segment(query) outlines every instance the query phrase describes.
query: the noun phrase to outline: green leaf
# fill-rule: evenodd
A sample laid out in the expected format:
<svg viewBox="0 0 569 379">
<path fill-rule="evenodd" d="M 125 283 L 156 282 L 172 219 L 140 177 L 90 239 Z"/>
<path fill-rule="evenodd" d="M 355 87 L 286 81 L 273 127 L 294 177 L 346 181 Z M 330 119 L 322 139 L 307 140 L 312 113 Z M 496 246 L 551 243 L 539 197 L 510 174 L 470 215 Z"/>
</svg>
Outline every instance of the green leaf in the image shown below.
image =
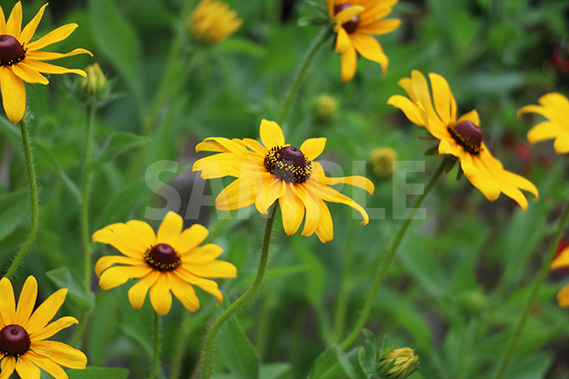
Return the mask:
<svg viewBox="0 0 569 379">
<path fill-rule="evenodd" d="M 337 344 L 333 344 L 318 357 L 313 368 L 310 378 L 315 379 L 351 378 L 352 379 L 359 378 L 354 368 L 347 357 Z"/>
<path fill-rule="evenodd" d="M 307 270 L 306 275 L 307 284 L 305 294 L 310 302 L 315 306 L 319 306 L 323 298 L 326 280 L 326 274 L 323 265 L 305 243 L 306 239 L 295 236 L 291 239 L 295 250 L 303 263 L 309 266 L 309 270 Z"/>
<path fill-rule="evenodd" d="M 100 228 L 116 222 L 123 222 L 129 215 L 149 194 L 149 190 L 143 177 L 136 181 L 114 195 L 103 209 L 96 225 Z"/>
<path fill-rule="evenodd" d="M 140 74 L 140 48 L 141 44 L 135 29 L 131 24 L 127 18 L 123 16 L 116 5 L 122 3 L 109 0 L 89 0 L 89 14 L 93 36 L 98 48 L 106 58 L 110 61 L 126 80 L 129 85 L 134 91 L 136 96 L 140 96 L 141 90 L 139 82 Z"/>
<path fill-rule="evenodd" d="M 230 53 L 242 53 L 248 55 L 252 57 L 259 58 L 263 56 L 265 52 L 265 49 L 257 44 L 254 43 L 247 39 L 236 36 L 233 36 L 217 46 L 218 50 Z"/>
<path fill-rule="evenodd" d="M 9 235 L 22 223 L 26 216 L 30 211 L 30 206 L 28 205 L 27 196 L 28 191 L 22 190 L 2 197 L 0 200 L 0 242 Z"/>
<path fill-rule="evenodd" d="M 232 317 L 227 323 L 224 333 L 220 336 L 218 345 L 224 361 L 234 375 L 244 378 L 251 378 L 249 379 L 259 378 L 259 357 L 254 347 L 245 333 L 236 317 Z"/>
<path fill-rule="evenodd" d="M 278 379 L 284 377 L 292 371 L 292 367 L 291 363 L 285 362 L 276 362 L 272 363 L 263 364 L 260 368 L 260 378 L 265 379 Z"/>
<path fill-rule="evenodd" d="M 82 277 L 76 270 L 65 266 L 48 272 L 46 274 L 50 280 L 52 280 L 55 284 L 61 288 L 67 288 L 69 292 L 68 293 L 69 298 L 82 308 L 87 309 L 91 309 L 94 304 L 94 295 L 91 293 L 87 293 Z"/>
<path fill-rule="evenodd" d="M 103 378 L 108 379 L 127 379 L 129 375 L 129 370 L 124 368 L 113 368 L 99 367 L 89 366 L 82 370 L 68 370 L 67 373 L 70 379 L 99 379 Z"/>
<path fill-rule="evenodd" d="M 103 148 L 100 157 L 88 163 L 88 171 L 92 172 L 98 169 L 101 165 L 114 159 L 117 155 L 145 145 L 151 142 L 150 138 L 126 132 L 116 132 L 111 135 Z"/>
</svg>

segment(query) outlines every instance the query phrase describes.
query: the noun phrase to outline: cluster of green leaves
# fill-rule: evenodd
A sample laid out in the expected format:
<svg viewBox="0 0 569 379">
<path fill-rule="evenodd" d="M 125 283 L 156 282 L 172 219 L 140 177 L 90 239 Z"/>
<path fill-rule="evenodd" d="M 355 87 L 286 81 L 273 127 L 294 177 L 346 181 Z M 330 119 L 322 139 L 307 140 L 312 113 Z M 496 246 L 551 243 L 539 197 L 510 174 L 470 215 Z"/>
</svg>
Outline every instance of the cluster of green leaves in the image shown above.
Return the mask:
<svg viewBox="0 0 569 379">
<path fill-rule="evenodd" d="M 392 15 L 404 22 L 396 32 L 379 38 L 391 64 L 384 78 L 378 65 L 360 58 L 357 75 L 349 84 L 340 82 L 340 60 L 331 43 L 322 50 L 313 63 L 283 130 L 293 146 L 310 137 L 327 137 L 325 159 L 339 164 L 347 175 L 366 173 L 354 171 L 352 162 L 365 160 L 373 148 L 392 146 L 402 161 L 425 161 L 426 171 L 407 174 L 407 182 L 422 184 L 441 158 L 421 154 L 431 146 L 418 138 L 422 132 L 385 103 L 388 97 L 401 91 L 396 82 L 414 69 L 439 73 L 447 78 L 463 113 L 475 108 L 480 112 L 486 143 L 507 168 L 530 178 L 540 190 L 540 199 L 523 214 L 508 197 L 491 203 L 465 181 L 448 174 L 426 201 L 427 219 L 414 221 L 400 248 L 366 325 L 378 346 L 386 334 L 393 345 L 413 347 L 420 358 L 420 370 L 414 378 L 480 378 L 489 375 L 504 350 L 549 244 L 559 203 L 568 197 L 565 162 L 555 157 L 548 142 L 529 148 L 525 139 L 528 123 L 516 119 L 516 110 L 552 90 L 568 94 L 568 73 L 550 63 L 549 54 L 567 33 L 567 5 L 560 1 L 478 0 L 400 1 Z M 296 22 L 317 12 L 302 1 L 226 1 L 244 22 L 238 33 L 216 47 L 197 46 L 191 39 L 185 23 L 197 1 L 90 0 L 82 2 L 51 2 L 39 33 L 70 21 L 80 25 L 72 37 L 57 45 L 58 51 L 69 51 L 78 46 L 91 50 L 95 58 L 81 56 L 65 59 L 66 67 L 84 67 L 96 60 L 108 76 L 116 78 L 114 92 L 124 95 L 99 109 L 94 128 L 94 159 L 87 164 L 94 177 L 89 209 L 91 233 L 111 223 L 143 218 L 147 205 L 167 211 L 167 189 L 174 187 L 183 199 L 179 212 L 185 215 L 195 178 L 186 168 L 196 157 L 193 146 L 205 137 L 256 138 L 261 118 L 276 120 L 294 71 L 320 27 L 299 27 Z M 268 275 L 255 305 L 233 318 L 218 337 L 216 363 L 217 378 L 359 378 L 373 375 L 374 362 L 361 343 L 346 353 L 336 346 L 355 322 L 389 242 L 401 219 L 396 218 L 392 200 L 403 184 L 393 180 L 377 181 L 375 195 L 366 199 L 356 190 L 346 193 L 371 208 L 385 208 L 385 217 L 362 228 L 352 210 L 331 204 L 335 227 L 335 239 L 323 246 L 316 237 L 285 236 L 277 216 Z M 15 279 L 18 289 L 30 273 L 39 279 L 41 300 L 61 286 L 71 289 L 61 314 L 90 317 L 81 346 L 92 369 L 70 372 L 70 378 L 125 378 L 125 370 L 98 367 L 125 367 L 133 378 L 146 377 L 152 348 L 152 308 L 147 302 L 141 310 L 133 310 L 127 299 L 127 287 L 102 292 L 93 280 L 91 292 L 83 285 L 79 221 L 85 110 L 61 77 L 50 77 L 51 86 L 28 86 L 32 138 L 40 189 L 41 222 L 37 242 Z M 517 378 L 561 377 L 569 334 L 565 311 L 558 309 L 553 297 L 561 285 L 553 279 L 543 286 L 507 377 Z M 28 209 L 27 183 L 18 133 L 4 118 L 0 130 L 0 267 L 6 267 L 26 234 Z M 238 266 L 238 279 L 220 283 L 225 299 L 223 307 L 247 288 L 255 274 L 263 220 L 253 211 L 250 218 L 221 218 L 211 205 L 201 209 L 199 221 L 213 231 L 209 239 L 225 248 L 223 258 Z M 220 312 L 212 298 L 200 295 L 201 309 L 190 316 L 177 301 L 163 321 L 163 364 L 166 374 L 180 363 L 179 377 L 188 377 L 196 368 L 207 323 Z M 339 102 L 338 116 L 326 122 L 317 120 L 313 104 L 321 93 L 334 96 Z M 24 15 L 33 14 L 44 2 L 37 0 L 24 3 Z M 209 196 L 219 193 L 219 183 L 205 185 Z M 95 259 L 109 252 L 103 246 L 95 246 Z M 147 176 L 158 179 L 159 186 L 150 185 Z M 6 11 L 16 1 L 2 3 Z"/>
</svg>

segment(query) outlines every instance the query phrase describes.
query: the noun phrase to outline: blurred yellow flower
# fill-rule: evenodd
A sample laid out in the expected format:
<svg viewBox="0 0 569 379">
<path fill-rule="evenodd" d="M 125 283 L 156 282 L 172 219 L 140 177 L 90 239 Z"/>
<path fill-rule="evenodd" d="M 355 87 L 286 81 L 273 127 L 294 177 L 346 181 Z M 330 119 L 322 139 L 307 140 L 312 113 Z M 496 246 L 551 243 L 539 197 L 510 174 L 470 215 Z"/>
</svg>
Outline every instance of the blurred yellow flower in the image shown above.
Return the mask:
<svg viewBox="0 0 569 379">
<path fill-rule="evenodd" d="M 525 113 L 536 113 L 541 115 L 548 119 L 548 121 L 544 121 L 534 126 L 527 134 L 528 141 L 533 144 L 534 143 L 550 139 L 555 139 L 554 144 L 555 151 L 559 154 L 564 154 L 569 153 L 569 100 L 561 94 L 557 93 L 550 93 L 542 96 L 539 100 L 540 105 L 528 105 L 521 108 L 518 112 L 518 117 Z"/>
<path fill-rule="evenodd" d="M 169 312 L 172 302 L 170 290 L 189 311 L 194 312 L 201 306 L 192 284 L 217 297 L 218 305 L 224 299 L 216 282 L 203 278 L 234 278 L 238 274 L 235 266 L 230 263 L 216 259 L 222 252 L 222 248 L 214 244 L 198 246 L 205 240 L 209 233 L 205 227 L 195 224 L 183 231 L 183 218 L 174 212 L 169 212 L 162 222 L 156 235 L 148 224 L 137 220 L 109 225 L 93 234 L 93 241 L 110 244 L 125 256 L 106 256 L 99 259 L 95 267 L 96 273 L 99 277 L 99 284 L 104 291 L 123 284 L 130 278 L 140 278 L 129 290 L 128 295 L 131 305 L 137 309 L 141 308 L 148 292 L 152 306 L 158 314 L 164 315 Z"/>
<path fill-rule="evenodd" d="M 199 160 L 193 166 L 193 171 L 201 171 L 202 179 L 209 179 L 230 176 L 237 178 L 220 193 L 216 200 L 216 208 L 226 211 L 240 209 L 254 204 L 260 213 L 267 214 L 270 206 L 278 199 L 281 210 L 284 229 L 287 235 L 292 235 L 298 230 L 306 212 L 306 219 L 302 235 L 309 236 L 315 232 L 323 243 L 333 239 L 333 225 L 330 212 L 324 201 L 346 204 L 359 211 L 363 217 L 362 224 L 367 224 L 369 220 L 366 210 L 350 198 L 328 186 L 336 184 L 348 184 L 362 188 L 370 193 L 374 192 L 374 186 L 367 178 L 358 176 L 331 178 L 326 176 L 322 166 L 314 160 L 323 152 L 327 138 L 312 138 L 307 140 L 298 148 L 285 144 L 285 138 L 279 125 L 273 121 L 261 120 L 260 134 L 263 145 L 255 140 L 247 138 L 243 139 L 208 138 L 196 146 L 196 151 L 207 151 L 219 153 Z"/>
<path fill-rule="evenodd" d="M 53 294 L 34 311 L 37 296 L 38 286 L 36 279 L 30 275 L 25 282 L 16 307 L 14 291 L 10 280 L 6 278 L 0 279 L 0 378 L 5 379 L 9 378 L 15 370 L 21 379 L 40 378 L 41 369 L 57 379 L 68 379 L 67 375 L 61 366 L 77 369 L 85 369 L 87 362 L 87 357 L 80 351 L 60 342 L 45 340 L 63 329 L 79 322 L 73 317 L 67 316 L 50 323 L 66 298 L 67 289 L 60 289 Z"/>
<path fill-rule="evenodd" d="M 382 47 L 372 35 L 382 35 L 392 32 L 400 25 L 401 21 L 397 19 L 381 20 L 391 13 L 398 0 L 327 0 L 328 13 L 334 23 L 334 30 L 337 34 L 336 51 L 341 54 L 341 73 L 342 81 L 346 82 L 351 80 L 355 74 L 357 66 L 357 55 L 359 54 L 365 58 L 380 64 L 384 76 L 388 68 L 389 60 L 383 51 Z"/>
<path fill-rule="evenodd" d="M 214 0 L 203 0 L 196 8 L 193 13 L 191 19 L 191 30 L 195 37 L 204 41 L 209 44 L 216 44 L 224 40 L 237 31 L 242 26 L 242 20 L 237 17 L 237 13 L 231 10 L 227 4 Z"/>
<path fill-rule="evenodd" d="M 395 161 L 397 160 L 397 153 L 394 149 L 390 147 L 384 148 L 378 148 L 373 150 L 370 154 L 368 158 L 368 162 L 371 167 L 372 173 L 375 177 L 379 179 L 383 179 L 387 178 L 391 176 L 394 170 Z"/>
<path fill-rule="evenodd" d="M 554 270 L 558 269 L 565 268 L 565 269 L 569 267 L 569 247 L 566 247 L 553 259 L 550 265 L 550 270 Z M 558 303 L 560 307 L 569 307 L 569 284 L 567 284 L 558 292 L 556 298 Z"/>
<path fill-rule="evenodd" d="M 0 6 L 0 89 L 2 94 L 3 104 L 6 114 L 11 122 L 16 123 L 22 119 L 25 110 L 26 96 L 24 82 L 32 83 L 49 84 L 48 80 L 41 73 L 54 74 L 74 73 L 85 77 L 87 73 L 78 69 L 69 69 L 42 62 L 48 60 L 53 60 L 80 54 L 87 54 L 92 55 L 89 51 L 79 48 L 65 54 L 37 51 L 47 46 L 65 39 L 77 28 L 78 24 L 68 24 L 60 27 L 34 41 L 30 42 L 40 22 L 47 4 L 43 5 L 33 19 L 22 30 L 22 6 L 20 1 L 14 7 L 7 21 Z"/>
<path fill-rule="evenodd" d="M 403 78 L 398 83 L 407 93 L 409 98 L 399 95 L 395 95 L 389 98 L 388 103 L 402 110 L 408 119 L 412 122 L 427 129 L 429 133 L 439 140 L 438 150 L 439 154 L 448 154 L 456 157 L 460 160 L 461 168 L 472 185 L 480 190 L 488 200 L 493 201 L 502 193 L 516 201 L 523 209 L 527 209 L 528 202 L 521 190 L 527 191 L 535 195 L 537 201 L 538 191 L 534 184 L 522 177 L 511 172 L 504 170 L 502 163 L 492 155 L 483 141 L 483 134 L 479 126 L 480 122 L 478 112 L 474 110 L 463 115 L 457 121 L 457 105 L 448 83 L 441 75 L 429 73 L 433 96 L 432 101 L 426 77 L 418 71 L 414 70 L 409 78 Z"/>
</svg>

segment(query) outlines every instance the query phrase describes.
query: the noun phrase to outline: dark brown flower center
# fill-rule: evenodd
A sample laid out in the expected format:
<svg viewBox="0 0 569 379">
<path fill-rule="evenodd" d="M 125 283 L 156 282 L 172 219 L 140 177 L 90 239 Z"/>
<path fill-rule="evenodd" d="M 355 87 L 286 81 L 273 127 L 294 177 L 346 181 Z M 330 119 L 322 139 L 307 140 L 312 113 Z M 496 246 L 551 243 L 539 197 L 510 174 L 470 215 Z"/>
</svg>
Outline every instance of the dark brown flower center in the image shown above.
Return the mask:
<svg viewBox="0 0 569 379">
<path fill-rule="evenodd" d="M 171 245 L 165 244 L 158 244 L 145 253 L 145 259 L 146 263 L 156 270 L 163 271 L 170 271 L 180 266 L 181 262 L 180 257 Z"/>
<path fill-rule="evenodd" d="M 12 324 L 4 327 L 0 332 L 0 353 L 6 356 L 6 355 L 14 357 L 25 354 L 29 350 L 31 341 L 27 332 L 21 325 Z"/>
<path fill-rule="evenodd" d="M 354 33 L 357 28 L 359 24 L 360 19 L 360 15 L 356 15 L 346 22 L 347 23 L 342 24 L 347 33 Z M 348 3 L 337 5 L 334 8 L 334 13 L 335 15 L 346 9 L 347 9 L 353 6 L 352 5 Z"/>
<path fill-rule="evenodd" d="M 448 130 L 454 140 L 468 152 L 471 154 L 476 155 L 480 153 L 481 146 L 483 138 L 483 133 L 477 125 L 470 121 L 466 120 L 457 123 L 457 124 L 449 126 Z"/>
<path fill-rule="evenodd" d="M 291 146 L 281 147 L 277 146 L 270 149 L 264 160 L 264 165 L 268 172 L 280 179 L 292 183 L 303 183 L 310 177 L 312 168 L 312 162 L 307 159 L 300 149 Z"/>
<path fill-rule="evenodd" d="M 21 60 L 25 58 L 25 51 L 22 44 L 14 37 L 10 35 L 0 35 L 0 66 L 6 65 L 10 66 L 21 61 Z"/>
</svg>

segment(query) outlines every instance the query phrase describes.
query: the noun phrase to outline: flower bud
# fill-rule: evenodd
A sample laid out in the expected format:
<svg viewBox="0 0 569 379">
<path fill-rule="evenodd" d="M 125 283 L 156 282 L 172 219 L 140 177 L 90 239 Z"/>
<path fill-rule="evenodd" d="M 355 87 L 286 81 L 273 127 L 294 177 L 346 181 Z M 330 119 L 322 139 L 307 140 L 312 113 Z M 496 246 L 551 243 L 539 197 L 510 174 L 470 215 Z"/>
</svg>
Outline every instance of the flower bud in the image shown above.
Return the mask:
<svg viewBox="0 0 569 379">
<path fill-rule="evenodd" d="M 482 311 L 486 305 L 486 299 L 483 293 L 479 290 L 472 290 L 464 293 L 459 297 L 459 308 L 465 315 L 470 316 L 478 316 Z"/>
<path fill-rule="evenodd" d="M 389 147 L 385 148 L 378 148 L 373 150 L 370 154 L 368 158 L 368 163 L 371 169 L 372 174 L 375 178 L 380 179 L 384 179 L 388 178 L 392 175 L 394 168 L 394 163 L 397 158 L 397 152 L 392 148 Z"/>
<path fill-rule="evenodd" d="M 323 123 L 328 123 L 334 120 L 337 114 L 338 108 L 338 104 L 337 100 L 333 97 L 328 95 L 320 95 L 314 103 L 313 109 L 316 120 Z"/>
<path fill-rule="evenodd" d="M 383 353 L 379 363 L 379 375 L 384 378 L 393 379 L 404 379 L 409 377 L 417 369 L 419 362 L 419 358 L 411 348 L 400 348 L 396 349 L 390 348 Z"/>
<path fill-rule="evenodd" d="M 209 45 L 213 45 L 221 42 L 237 31 L 242 26 L 242 20 L 237 17 L 237 12 L 230 10 L 228 5 L 222 2 L 214 0 L 203 0 L 195 9 L 191 17 L 187 22 L 187 26 L 190 28 L 191 32 L 196 39 L 203 41 Z"/>
<path fill-rule="evenodd" d="M 87 77 L 78 79 L 76 82 L 75 87 L 78 97 L 85 101 L 99 102 L 104 100 L 107 98 L 109 90 L 109 83 L 97 62 L 92 65 L 88 66 L 85 70 Z"/>
</svg>

